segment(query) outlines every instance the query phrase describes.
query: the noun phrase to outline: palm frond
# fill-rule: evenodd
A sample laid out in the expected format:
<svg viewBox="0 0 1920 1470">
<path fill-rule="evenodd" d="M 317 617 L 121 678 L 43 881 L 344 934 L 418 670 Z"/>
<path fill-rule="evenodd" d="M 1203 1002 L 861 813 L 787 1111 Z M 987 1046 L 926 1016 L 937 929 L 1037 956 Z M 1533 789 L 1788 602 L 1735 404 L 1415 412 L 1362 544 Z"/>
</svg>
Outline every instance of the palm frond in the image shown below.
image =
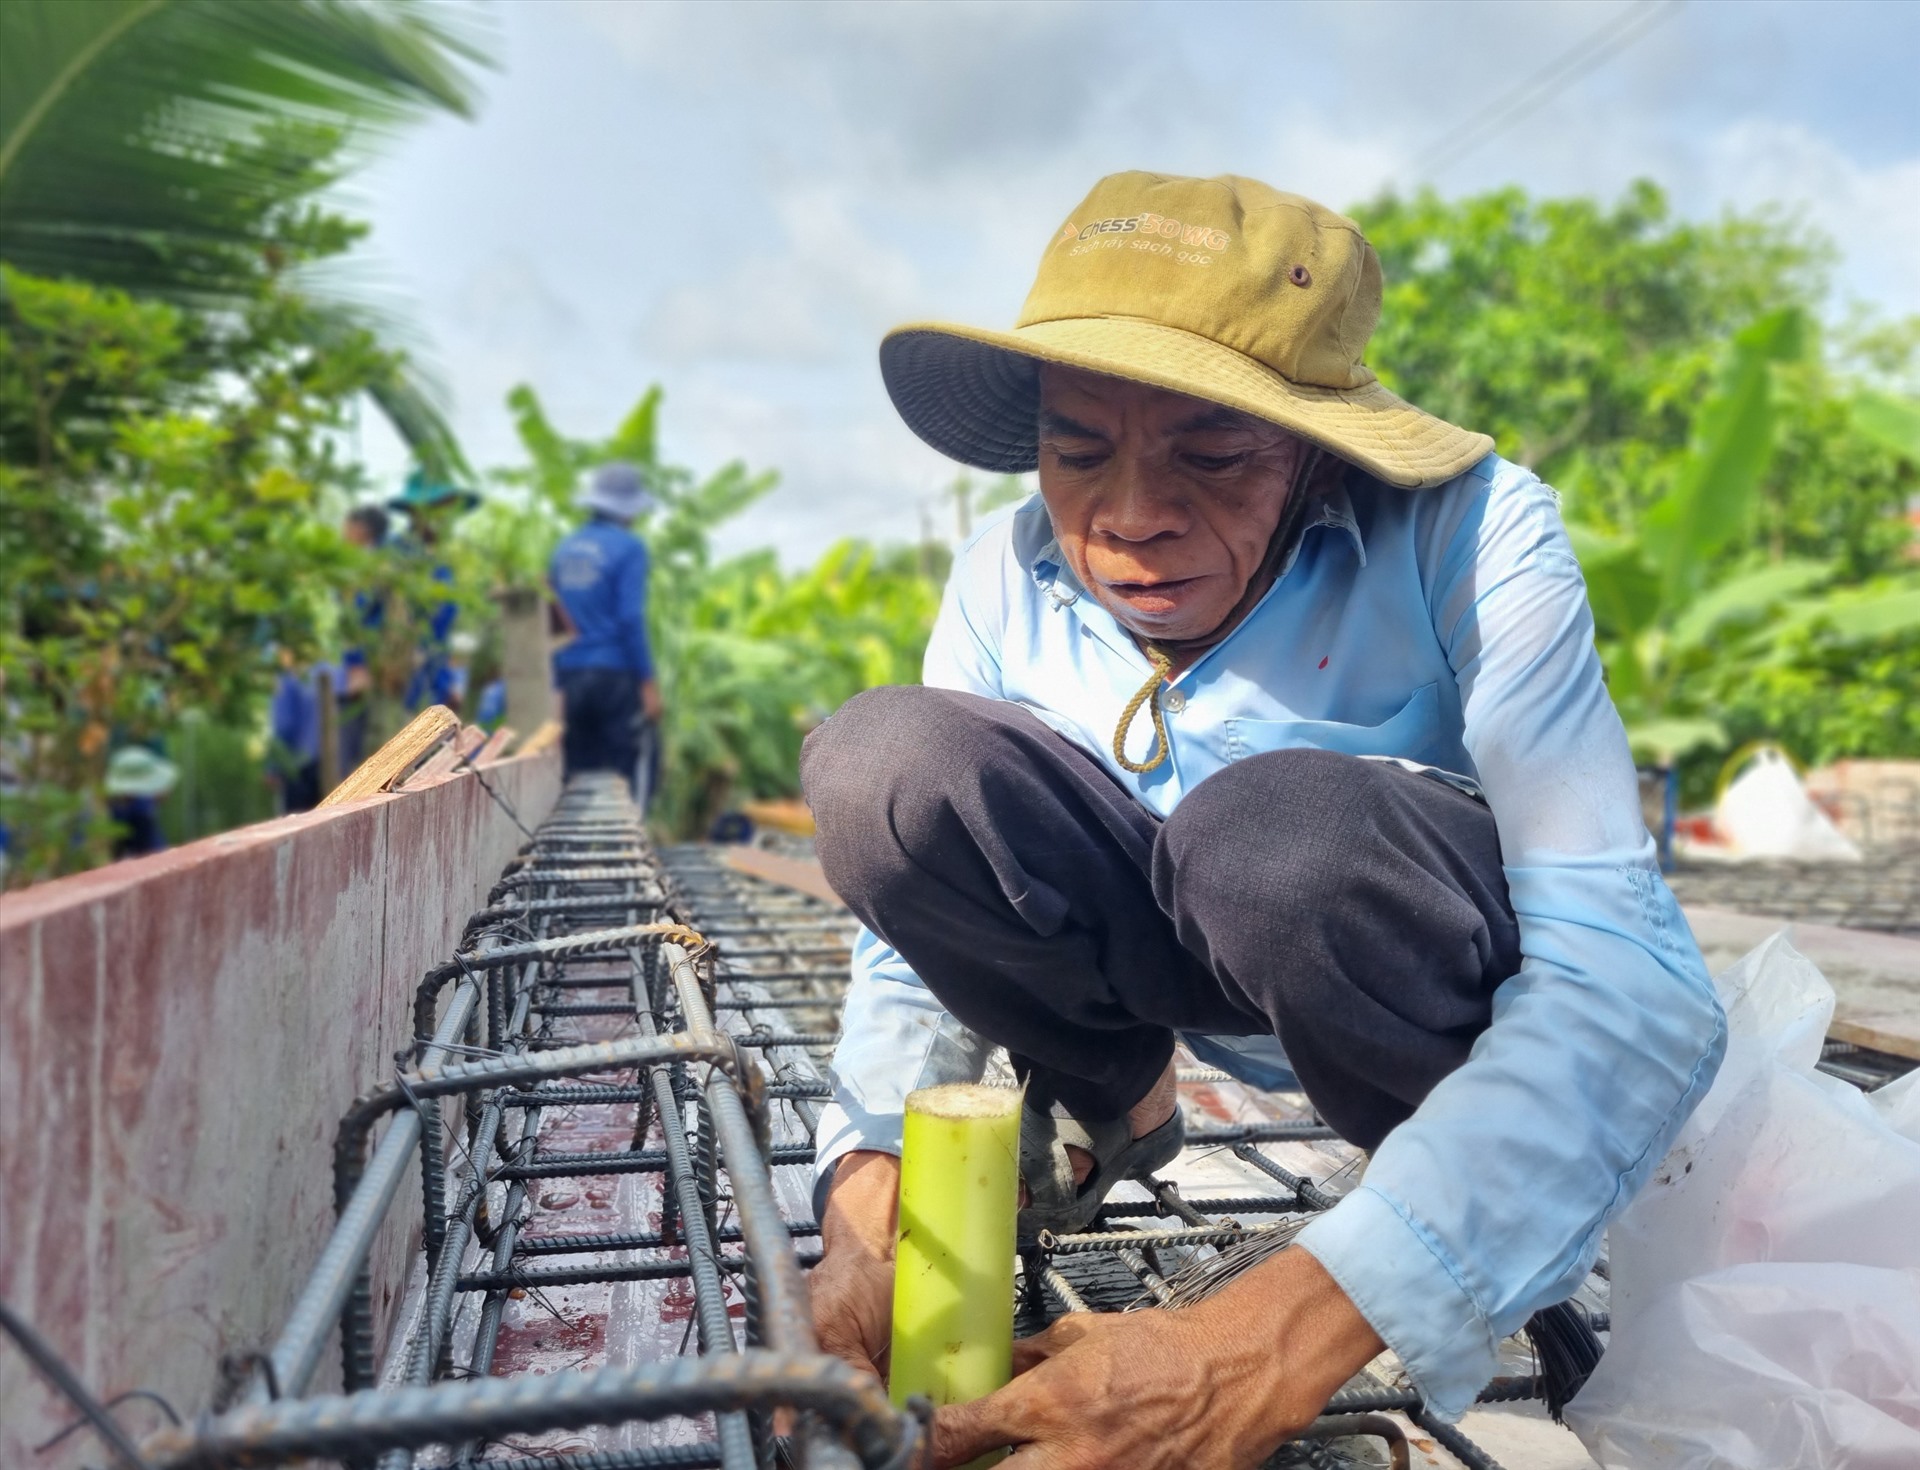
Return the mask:
<svg viewBox="0 0 1920 1470">
<path fill-rule="evenodd" d="M 424 474 L 440 483 L 464 483 L 474 478 L 446 415 L 444 387 L 409 354 L 389 352 L 365 392 L 404 441 Z M 391 342 L 395 329 L 374 310 L 337 299 L 309 299 L 304 302 L 296 320 L 296 331 L 316 352 L 331 352 L 344 347 L 352 336 L 363 333 L 376 341 Z"/>
<path fill-rule="evenodd" d="M 378 7 L 353 0 L 10 0 L 0 8 L 0 259 L 30 274 L 75 278 L 200 305 L 227 305 L 253 291 L 277 263 L 262 257 L 269 224 L 336 174 L 341 149 L 435 108 L 466 114 L 474 99 L 468 67 L 486 60 L 463 10 L 396 0 Z"/>
</svg>

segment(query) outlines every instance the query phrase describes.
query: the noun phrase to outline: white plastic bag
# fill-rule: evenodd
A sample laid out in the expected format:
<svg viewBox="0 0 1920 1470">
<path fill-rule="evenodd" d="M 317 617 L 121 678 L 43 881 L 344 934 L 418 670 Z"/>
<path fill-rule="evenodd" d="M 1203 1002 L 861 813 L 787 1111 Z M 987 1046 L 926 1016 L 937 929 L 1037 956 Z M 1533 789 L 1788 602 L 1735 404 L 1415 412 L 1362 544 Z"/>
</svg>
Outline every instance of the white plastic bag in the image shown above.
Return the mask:
<svg viewBox="0 0 1920 1470">
<path fill-rule="evenodd" d="M 1771 747 L 1758 750 L 1752 763 L 1728 786 L 1716 805 L 1713 825 L 1726 838 L 1733 853 L 1744 856 L 1860 861 L 1862 853 L 1813 802 L 1785 755 Z"/>
<path fill-rule="evenodd" d="M 1606 1470 L 1912 1470 L 1920 1465 L 1920 1071 L 1869 1095 L 1813 1069 L 1833 1010 L 1833 993 L 1817 969 L 1778 934 L 1719 977 L 1731 1035 L 1722 1072 L 1647 1187 L 1610 1227 L 1612 1335 L 1601 1365 L 1567 1411 L 1567 1421 Z"/>
</svg>

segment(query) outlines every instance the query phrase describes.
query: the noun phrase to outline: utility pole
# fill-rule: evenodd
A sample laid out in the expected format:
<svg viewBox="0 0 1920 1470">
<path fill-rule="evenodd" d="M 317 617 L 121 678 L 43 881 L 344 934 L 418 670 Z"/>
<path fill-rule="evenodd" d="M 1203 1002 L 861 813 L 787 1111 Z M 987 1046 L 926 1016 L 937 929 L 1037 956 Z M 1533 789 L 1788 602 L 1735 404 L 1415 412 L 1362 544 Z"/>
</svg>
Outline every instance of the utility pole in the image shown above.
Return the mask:
<svg viewBox="0 0 1920 1470">
<path fill-rule="evenodd" d="M 501 610 L 502 672 L 507 694 L 507 720 L 523 733 L 529 735 L 554 715 L 546 607 L 543 594 L 537 589 L 519 587 L 506 589 L 494 594 Z"/>
<path fill-rule="evenodd" d="M 972 497 L 973 485 L 971 476 L 963 472 L 954 481 L 949 492 L 954 500 L 958 532 L 957 545 L 963 544 L 971 537 L 972 523 Z"/>
</svg>

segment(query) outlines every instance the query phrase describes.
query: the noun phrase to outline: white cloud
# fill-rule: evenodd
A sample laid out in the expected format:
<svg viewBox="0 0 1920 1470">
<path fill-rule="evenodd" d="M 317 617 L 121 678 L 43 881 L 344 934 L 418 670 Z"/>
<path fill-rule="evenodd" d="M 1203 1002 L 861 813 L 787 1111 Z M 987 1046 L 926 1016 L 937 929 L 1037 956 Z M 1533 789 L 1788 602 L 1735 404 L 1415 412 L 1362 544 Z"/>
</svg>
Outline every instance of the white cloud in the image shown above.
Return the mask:
<svg viewBox="0 0 1920 1470">
<path fill-rule="evenodd" d="M 1112 11 L 1085 0 L 1038 4 L 1025 0 L 979 0 L 971 4 L 885 3 L 857 0 L 802 5 L 573 0 L 573 12 L 645 75 L 686 78 L 758 98 L 761 107 L 806 109 L 811 128 L 831 118 L 838 133 L 874 166 L 920 170 L 973 167 L 1000 156 L 1031 156 L 1035 139 L 1057 139 L 1073 131 L 1100 102 L 1100 86 L 1132 73 Z"/>
<path fill-rule="evenodd" d="M 1400 176 L 1409 158 L 1406 147 L 1385 132 L 1370 129 L 1363 118 L 1343 127 L 1311 114 L 1296 115 L 1277 131 L 1266 159 L 1260 160 L 1261 175 L 1276 187 L 1315 198 L 1336 208 L 1346 208 L 1373 196 Z"/>
<path fill-rule="evenodd" d="M 833 358 L 852 338 L 869 337 L 906 311 L 916 292 L 917 272 L 907 257 L 884 241 L 872 225 L 858 218 L 840 191 L 817 184 L 784 191 L 772 212 L 777 225 L 762 225 L 759 232 L 768 248 L 758 249 L 721 274 L 684 282 L 668 290 L 659 300 L 639 333 L 645 349 L 679 363 L 707 359 L 754 359 L 771 363 L 812 363 Z"/>
<path fill-rule="evenodd" d="M 924 446 L 889 411 L 833 414 L 740 387 L 722 375 L 703 372 L 669 393 L 667 450 L 675 456 L 710 467 L 737 456 L 755 470 L 777 466 L 781 485 L 748 513 L 720 529 L 715 539 L 723 554 L 773 544 L 794 562 L 808 560 L 833 541 L 852 534 L 883 541 L 915 540 L 920 535 L 921 511 L 956 474 L 956 467 Z"/>
<path fill-rule="evenodd" d="M 671 453 L 704 468 L 736 457 L 783 472 L 782 489 L 722 538 L 727 545 L 776 543 L 801 560 L 844 533 L 906 538 L 954 471 L 901 427 L 877 377 L 874 346 L 889 324 L 921 316 L 1010 324 L 1046 241 L 1099 175 L 1124 168 L 1246 173 L 1346 208 L 1397 180 L 1432 142 L 1624 9 L 1629 0 L 1550 4 L 775 4 L 545 2 L 501 7 L 506 56 L 478 126 L 435 125 L 379 172 L 378 239 L 412 278 L 422 321 L 458 395 L 458 427 L 481 464 L 513 455 L 500 394 L 528 378 L 570 432 L 602 433 L 655 377 L 669 388 L 664 430 Z M 1449 194 L 1515 183 L 1537 193 L 1615 195 L 1634 176 L 1656 177 L 1690 218 L 1777 201 L 1801 208 L 1843 247 L 1840 289 L 1900 310 L 1920 310 L 1920 118 L 1895 55 L 1920 33 L 1920 7 L 1761 4 L 1692 7 L 1439 175 Z"/>
<path fill-rule="evenodd" d="M 1832 239 L 1842 250 L 1845 263 L 1839 289 L 1898 314 L 1920 312 L 1920 156 L 1911 156 L 1874 167 L 1862 165 L 1802 125 L 1749 117 L 1716 133 L 1704 149 L 1706 184 L 1722 203 L 1745 211 L 1780 203 L 1799 208 L 1808 222 Z"/>
<path fill-rule="evenodd" d="M 549 349 L 553 343 L 575 339 L 588 330 L 587 322 L 573 304 L 550 283 L 543 271 L 519 251 L 506 251 L 480 261 L 461 279 L 456 296 L 457 309 L 465 331 L 478 341 L 500 347 Z"/>
</svg>

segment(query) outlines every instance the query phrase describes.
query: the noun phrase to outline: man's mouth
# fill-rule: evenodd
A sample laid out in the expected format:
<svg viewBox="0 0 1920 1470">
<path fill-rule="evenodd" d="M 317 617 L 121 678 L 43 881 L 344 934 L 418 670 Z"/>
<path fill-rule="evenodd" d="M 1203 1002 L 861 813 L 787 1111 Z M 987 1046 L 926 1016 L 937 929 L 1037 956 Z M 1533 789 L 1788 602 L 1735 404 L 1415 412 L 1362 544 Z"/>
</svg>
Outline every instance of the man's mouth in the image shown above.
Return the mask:
<svg viewBox="0 0 1920 1470">
<path fill-rule="evenodd" d="M 1115 581 L 1107 583 L 1108 590 L 1132 610 L 1144 616 L 1156 617 L 1174 614 L 1186 607 L 1206 579 L 1201 577 L 1163 579 L 1150 582 L 1138 581 Z"/>
</svg>

